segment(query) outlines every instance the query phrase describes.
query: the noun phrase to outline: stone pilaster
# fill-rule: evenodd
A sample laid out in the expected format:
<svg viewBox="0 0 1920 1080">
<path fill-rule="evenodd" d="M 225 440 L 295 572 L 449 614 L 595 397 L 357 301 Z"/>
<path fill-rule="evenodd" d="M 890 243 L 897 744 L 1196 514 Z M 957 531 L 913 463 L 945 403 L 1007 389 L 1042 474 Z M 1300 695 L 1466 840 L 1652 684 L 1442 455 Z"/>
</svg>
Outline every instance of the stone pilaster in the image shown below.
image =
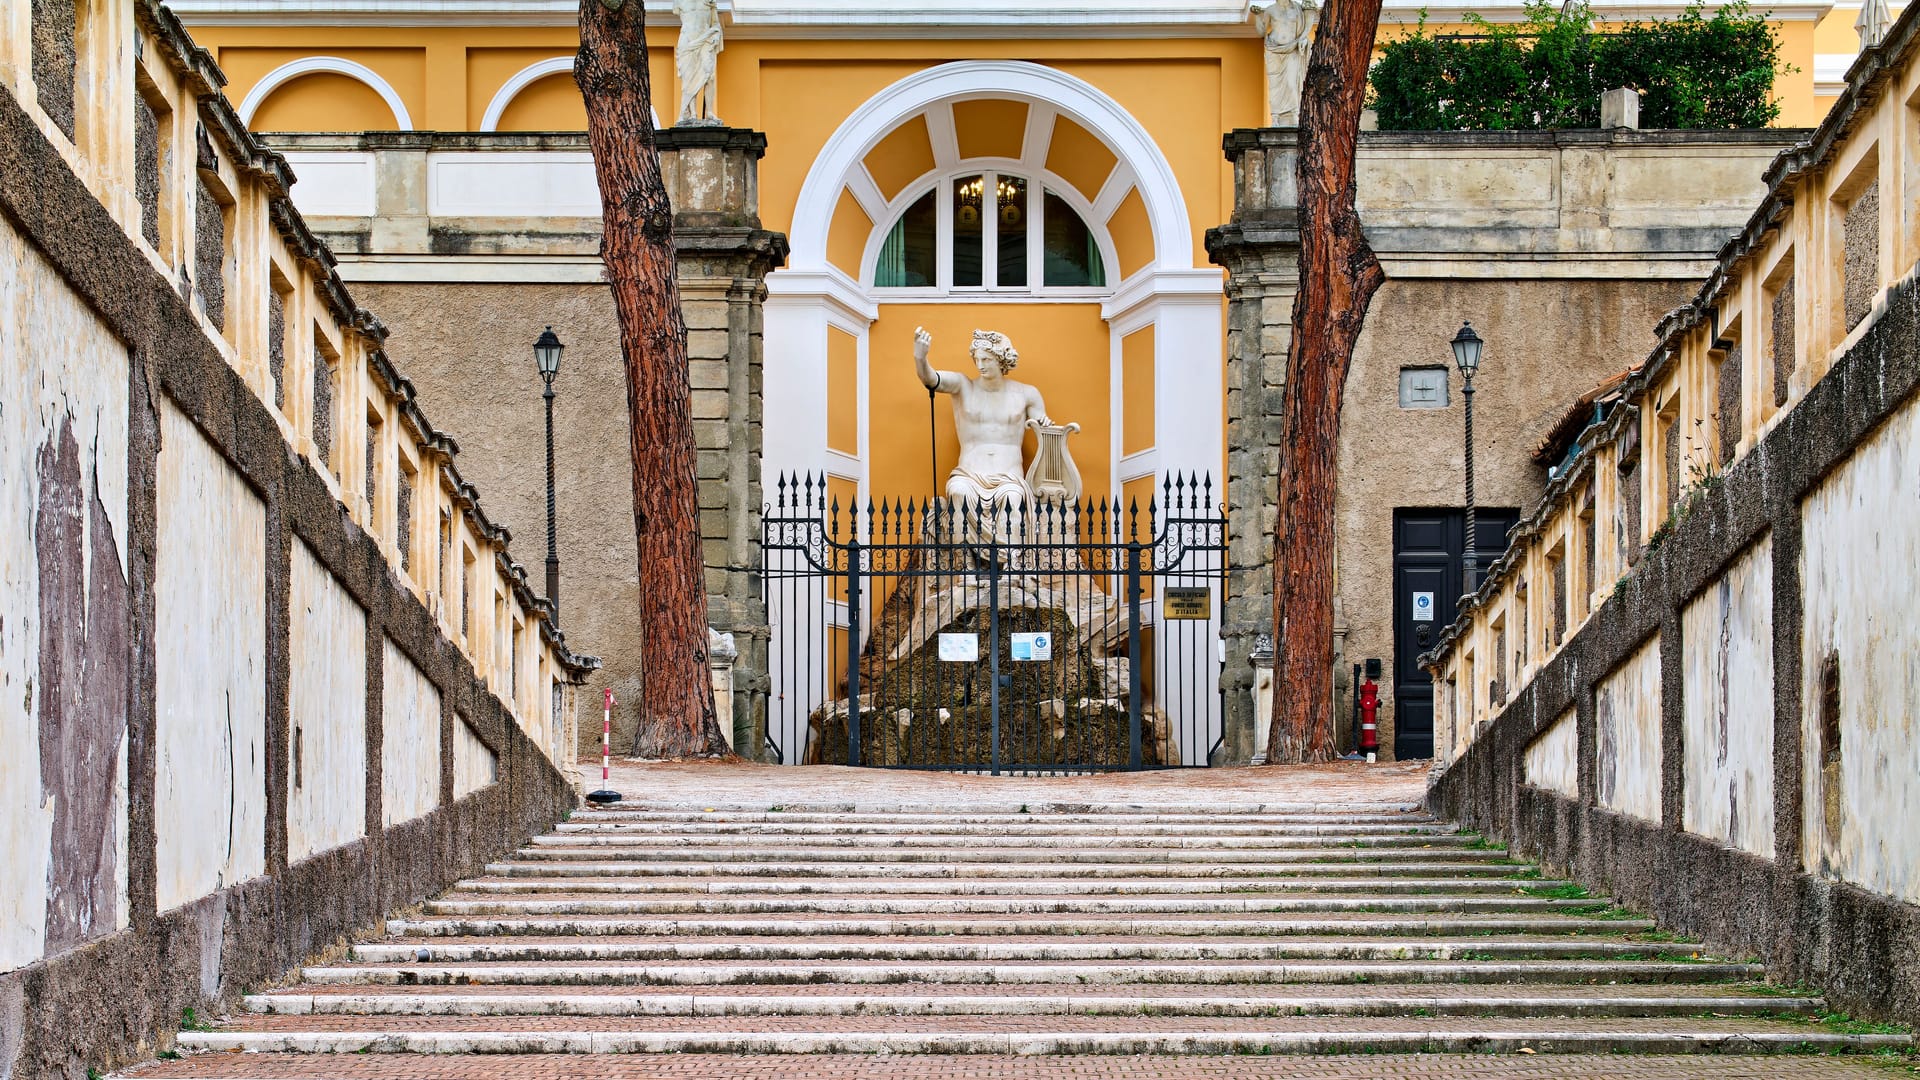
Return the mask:
<svg viewBox="0 0 1920 1080">
<path fill-rule="evenodd" d="M 682 127 L 658 132 L 663 173 L 674 208 L 679 287 L 687 332 L 710 625 L 734 638 L 732 717 L 733 744 L 740 755 L 757 760 L 763 753 L 766 717 L 768 620 L 758 586 L 761 506 L 763 311 L 766 275 L 786 260 L 786 236 L 759 228 L 756 167 L 768 144 L 763 133 L 714 127 Z"/>
<path fill-rule="evenodd" d="M 1255 753 L 1254 654 L 1260 636 L 1271 632 L 1273 543 L 1278 457 L 1283 437 L 1281 399 L 1294 298 L 1300 284 L 1296 129 L 1235 130 L 1224 138 L 1224 149 L 1234 166 L 1235 208 L 1231 222 L 1208 232 L 1205 243 L 1212 261 L 1228 270 L 1227 398 L 1227 500 L 1229 512 L 1229 596 L 1221 629 L 1226 641 L 1224 740 L 1220 764 L 1247 763 Z"/>
</svg>

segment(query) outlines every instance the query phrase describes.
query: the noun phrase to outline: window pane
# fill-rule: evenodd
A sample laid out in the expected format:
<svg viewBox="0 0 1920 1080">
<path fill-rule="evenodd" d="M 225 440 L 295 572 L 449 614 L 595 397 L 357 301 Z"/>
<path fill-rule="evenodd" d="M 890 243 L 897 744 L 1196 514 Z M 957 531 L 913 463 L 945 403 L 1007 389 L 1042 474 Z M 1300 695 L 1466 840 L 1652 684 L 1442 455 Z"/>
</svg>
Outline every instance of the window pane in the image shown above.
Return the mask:
<svg viewBox="0 0 1920 1080">
<path fill-rule="evenodd" d="M 1044 198 L 1044 284 L 1050 286 L 1105 286 L 1104 265 L 1094 234 L 1067 202 L 1048 190 Z"/>
<path fill-rule="evenodd" d="M 936 200 L 938 191 L 928 192 L 905 211 L 896 223 L 884 242 L 878 258 L 874 283 L 875 287 L 929 287 L 937 284 L 937 223 Z"/>
<path fill-rule="evenodd" d="M 978 175 L 956 179 L 953 185 L 954 200 L 952 284 L 957 287 L 982 286 L 984 222 L 983 218 L 984 178 Z"/>
<path fill-rule="evenodd" d="M 999 286 L 1025 286 L 1027 282 L 1027 247 L 1029 204 L 1029 186 L 1025 178 L 1000 176 L 997 185 L 997 265 Z"/>
</svg>

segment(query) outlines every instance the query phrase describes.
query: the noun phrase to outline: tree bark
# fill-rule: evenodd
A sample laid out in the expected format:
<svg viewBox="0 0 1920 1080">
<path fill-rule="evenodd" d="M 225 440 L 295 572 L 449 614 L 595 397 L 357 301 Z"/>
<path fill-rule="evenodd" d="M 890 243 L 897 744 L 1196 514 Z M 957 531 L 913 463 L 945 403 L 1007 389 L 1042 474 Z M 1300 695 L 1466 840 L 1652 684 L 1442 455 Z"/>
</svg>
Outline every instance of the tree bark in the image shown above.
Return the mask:
<svg viewBox="0 0 1920 1080">
<path fill-rule="evenodd" d="M 1295 299 L 1283 402 L 1284 436 L 1281 453 L 1275 551 L 1274 611 L 1277 672 L 1268 761 L 1272 763 L 1325 762 L 1336 756 L 1332 710 L 1332 622 L 1335 489 L 1340 412 L 1352 352 L 1372 298 L 1385 276 L 1364 236 L 1355 204 L 1355 147 L 1382 0 L 1328 0 L 1311 52 L 1302 95 L 1298 179 L 1300 198 L 1300 287 Z"/>
<path fill-rule="evenodd" d="M 643 0 L 580 0 L 580 48 L 573 71 L 586 103 L 589 139 L 603 204 L 602 256 L 616 306 L 627 385 L 634 513 L 638 545 L 640 623 L 644 652 L 638 728 L 630 753 L 649 760 L 723 756 L 729 753 L 716 717 L 708 664 L 707 601 L 698 514 L 696 464 L 685 331 L 677 285 L 671 208 L 663 181 L 652 122 Z"/>
</svg>

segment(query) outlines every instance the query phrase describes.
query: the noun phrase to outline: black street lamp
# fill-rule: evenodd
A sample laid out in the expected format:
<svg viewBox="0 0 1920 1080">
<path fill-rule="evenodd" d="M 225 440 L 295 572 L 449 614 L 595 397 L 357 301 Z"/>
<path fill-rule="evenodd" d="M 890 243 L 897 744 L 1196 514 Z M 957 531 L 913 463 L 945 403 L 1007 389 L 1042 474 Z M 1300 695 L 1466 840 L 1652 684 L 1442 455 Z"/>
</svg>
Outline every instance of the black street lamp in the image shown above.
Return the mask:
<svg viewBox="0 0 1920 1080">
<path fill-rule="evenodd" d="M 554 392 L 553 385 L 565 347 L 549 325 L 534 343 L 533 349 L 539 373 L 543 381 L 546 421 L 547 529 L 547 557 L 546 564 L 547 596 L 558 618 L 559 566 L 557 555 L 555 516 L 555 477 L 553 423 Z"/>
<path fill-rule="evenodd" d="M 1463 560 L 1463 593 L 1470 595 L 1477 591 L 1479 581 L 1478 572 L 1473 453 L 1473 378 L 1480 364 L 1484 343 L 1466 321 L 1450 343 L 1456 364 L 1463 376 L 1463 393 L 1465 408 L 1464 438 L 1465 454 L 1465 544 Z"/>
</svg>

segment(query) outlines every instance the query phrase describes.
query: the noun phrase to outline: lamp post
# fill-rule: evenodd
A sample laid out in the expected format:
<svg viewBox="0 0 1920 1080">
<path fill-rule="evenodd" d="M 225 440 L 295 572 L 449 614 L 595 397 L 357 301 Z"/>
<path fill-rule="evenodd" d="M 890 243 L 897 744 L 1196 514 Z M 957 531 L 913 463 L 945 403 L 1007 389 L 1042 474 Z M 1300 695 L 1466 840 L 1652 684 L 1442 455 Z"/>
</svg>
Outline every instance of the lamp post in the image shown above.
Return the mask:
<svg viewBox="0 0 1920 1080">
<path fill-rule="evenodd" d="M 1463 394 L 1465 409 L 1464 435 L 1465 463 L 1465 543 L 1463 559 L 1463 594 L 1470 595 L 1477 591 L 1478 577 L 1474 488 L 1473 439 L 1473 378 L 1480 364 L 1484 343 L 1471 327 L 1470 322 L 1463 322 L 1463 326 L 1452 339 L 1451 346 L 1455 361 L 1463 377 Z"/>
<path fill-rule="evenodd" d="M 534 343 L 533 349 L 539 373 L 544 383 L 546 433 L 547 558 L 546 563 L 547 597 L 558 618 L 559 566 L 557 555 L 555 516 L 555 477 L 553 423 L 554 392 L 553 385 L 565 347 L 548 325 Z"/>
</svg>

